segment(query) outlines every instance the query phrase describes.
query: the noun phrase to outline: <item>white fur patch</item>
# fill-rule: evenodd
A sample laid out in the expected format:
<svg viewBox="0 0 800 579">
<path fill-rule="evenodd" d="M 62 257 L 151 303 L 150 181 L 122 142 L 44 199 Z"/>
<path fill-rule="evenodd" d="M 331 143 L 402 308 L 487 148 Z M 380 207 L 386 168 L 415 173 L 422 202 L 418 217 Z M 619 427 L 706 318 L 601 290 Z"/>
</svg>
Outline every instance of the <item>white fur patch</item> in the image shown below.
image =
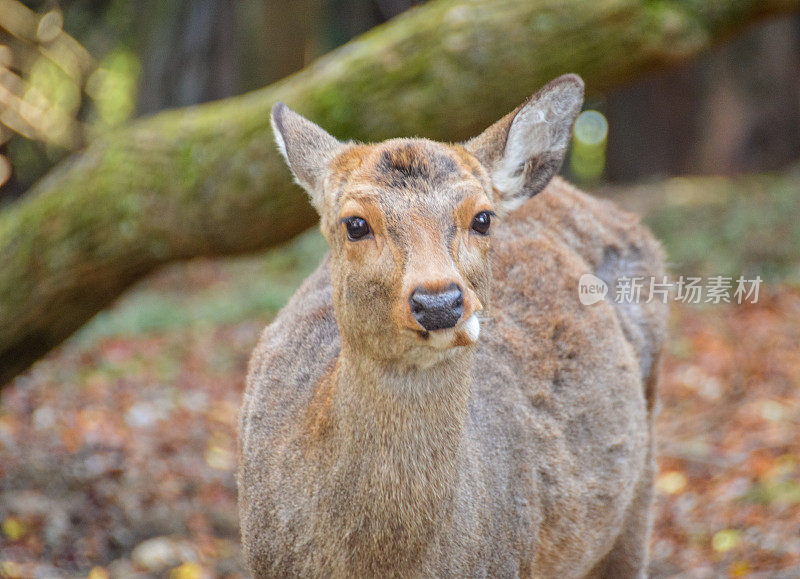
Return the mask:
<svg viewBox="0 0 800 579">
<path fill-rule="evenodd" d="M 476 314 L 473 313 L 467 321 L 463 325 L 463 330 L 473 343 L 477 341 L 480 333 L 480 322 Z"/>
<path fill-rule="evenodd" d="M 274 116 L 271 115 L 270 119 L 273 133 L 275 140 L 280 151 L 285 160 L 289 164 L 284 138 L 275 121 Z"/>
<path fill-rule="evenodd" d="M 449 350 L 452 346 L 454 334 L 452 329 L 447 329 L 443 330 L 438 330 L 429 333 L 426 341 L 427 345 L 437 350 Z"/>
<path fill-rule="evenodd" d="M 515 197 L 507 198 L 503 200 L 503 206 L 506 212 L 510 212 L 513 211 L 525 203 L 530 198 L 524 195 L 518 195 Z"/>
</svg>

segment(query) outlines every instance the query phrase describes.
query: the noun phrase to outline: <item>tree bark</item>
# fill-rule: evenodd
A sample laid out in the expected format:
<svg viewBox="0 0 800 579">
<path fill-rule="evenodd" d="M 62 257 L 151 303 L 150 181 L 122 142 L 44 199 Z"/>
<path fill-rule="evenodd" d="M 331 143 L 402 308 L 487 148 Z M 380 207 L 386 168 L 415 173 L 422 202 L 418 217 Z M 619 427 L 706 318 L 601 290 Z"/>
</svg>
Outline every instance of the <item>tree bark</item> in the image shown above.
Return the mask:
<svg viewBox="0 0 800 579">
<path fill-rule="evenodd" d="M 67 337 L 136 280 L 165 262 L 203 255 L 226 255 L 262 249 L 284 242 L 314 223 L 316 216 L 282 162 L 272 141 L 268 117 L 273 102 L 283 100 L 342 139 L 376 140 L 398 135 L 414 135 L 454 141 L 474 135 L 553 77 L 568 71 L 582 74 L 591 92 L 601 92 L 650 70 L 689 58 L 760 17 L 797 10 L 800 0 L 737 0 L 721 3 L 714 0 L 643 2 L 631 0 L 434 0 L 372 30 L 287 79 L 262 90 L 210 104 L 164 112 L 102 138 L 52 171 L 24 199 L 0 214 L 0 384 L 4 384 Z"/>
</svg>

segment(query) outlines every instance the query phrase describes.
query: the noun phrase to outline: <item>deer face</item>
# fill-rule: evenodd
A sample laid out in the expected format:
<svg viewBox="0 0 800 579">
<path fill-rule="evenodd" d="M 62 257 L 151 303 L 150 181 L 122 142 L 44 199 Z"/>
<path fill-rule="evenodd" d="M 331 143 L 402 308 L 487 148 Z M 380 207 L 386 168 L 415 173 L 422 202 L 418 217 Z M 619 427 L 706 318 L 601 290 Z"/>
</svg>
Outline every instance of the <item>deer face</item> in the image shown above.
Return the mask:
<svg viewBox="0 0 800 579">
<path fill-rule="evenodd" d="M 396 139 L 373 145 L 342 144 L 317 126 L 280 104 L 273 109 L 273 126 L 278 144 L 299 182 L 308 192 L 321 217 L 321 228 L 331 248 L 331 270 L 334 304 L 343 347 L 356 348 L 373 359 L 401 360 L 426 366 L 479 339 L 481 311 L 488 306 L 490 296 L 492 231 L 507 211 L 544 188 L 560 166 L 569 138 L 571 126 L 582 102 L 582 82 L 575 76 L 564 76 L 549 84 L 527 102 L 465 145 L 448 145 L 421 139 Z"/>
<path fill-rule="evenodd" d="M 476 315 L 489 300 L 491 218 L 494 213 L 488 176 L 479 163 L 465 150 L 423 140 L 395 140 L 380 144 L 348 148 L 333 160 L 325 188 L 330 193 L 325 199 L 323 230 L 331 246 L 334 295 L 340 327 L 350 335 L 360 335 L 392 356 L 406 356 L 409 349 L 443 349 L 471 344 L 478 338 L 479 323 Z"/>
</svg>

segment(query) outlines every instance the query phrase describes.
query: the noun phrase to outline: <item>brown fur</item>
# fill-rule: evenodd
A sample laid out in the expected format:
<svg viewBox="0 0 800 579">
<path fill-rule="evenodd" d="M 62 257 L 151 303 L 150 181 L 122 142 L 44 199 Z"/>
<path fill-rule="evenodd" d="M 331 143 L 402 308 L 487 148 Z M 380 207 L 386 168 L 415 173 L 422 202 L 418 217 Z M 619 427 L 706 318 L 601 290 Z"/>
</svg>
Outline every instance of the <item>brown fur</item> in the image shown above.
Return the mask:
<svg viewBox="0 0 800 579">
<path fill-rule="evenodd" d="M 535 193 L 543 175 L 524 176 L 519 190 L 498 190 L 498 169 L 516 111 L 463 147 L 404 138 L 374 145 L 333 145 L 320 135 L 323 168 L 295 164 L 315 162 L 284 151 L 297 177 L 311 192 L 332 250 L 265 332 L 252 357 L 240 420 L 240 506 L 244 550 L 254 575 L 261 577 L 576 576 L 639 577 L 646 571 L 653 470 L 652 404 L 664 331 L 665 306 L 656 302 L 628 308 L 604 301 L 589 308 L 578 303 L 577 278 L 589 271 L 607 280 L 619 275 L 662 275 L 661 254 L 658 244 L 634 217 L 582 193 L 558 178 L 517 210 L 502 216 L 504 202 Z M 442 288 L 453 281 L 465 289 L 464 321 L 477 311 L 483 320 L 477 343 L 463 327 L 422 333 L 408 310 L 408 295 L 416 287 Z M 571 124 L 575 114 L 575 77 L 567 77 L 531 100 L 566 102 L 552 122 Z M 366 239 L 347 241 L 341 219 L 352 214 L 366 218 L 374 232 Z M 469 230 L 474 213 L 494 208 L 500 215 L 485 238 Z M 292 125 L 304 132 L 303 122 L 288 116 L 278 123 L 283 149 L 293 147 Z M 566 143 L 559 125 L 555 150 L 540 155 L 561 160 Z M 519 171 L 551 171 L 533 161 Z"/>
</svg>

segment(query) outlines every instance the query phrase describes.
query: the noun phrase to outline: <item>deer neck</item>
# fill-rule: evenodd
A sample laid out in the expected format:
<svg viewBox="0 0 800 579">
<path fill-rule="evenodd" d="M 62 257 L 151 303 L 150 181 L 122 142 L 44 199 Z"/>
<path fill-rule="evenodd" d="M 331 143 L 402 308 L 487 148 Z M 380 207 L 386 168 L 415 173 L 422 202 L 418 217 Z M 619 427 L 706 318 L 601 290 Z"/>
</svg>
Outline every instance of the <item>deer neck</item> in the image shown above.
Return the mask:
<svg viewBox="0 0 800 579">
<path fill-rule="evenodd" d="M 356 354 L 343 346 L 326 394 L 327 452 L 331 503 L 325 506 L 336 518 L 336 525 L 348 525 L 352 551 L 362 551 L 365 560 L 412 564 L 426 552 L 437 528 L 446 527 L 452 514 L 462 457 L 463 431 L 469 401 L 472 348 L 461 348 L 447 360 L 424 369 L 378 362 Z"/>
<path fill-rule="evenodd" d="M 370 449 L 376 451 L 376 459 L 403 456 L 420 458 L 424 455 L 414 453 L 438 452 L 438 459 L 455 458 L 460 448 L 469 395 L 472 358 L 472 348 L 461 348 L 447 359 L 425 368 L 391 362 L 380 362 L 366 356 L 360 356 L 343 347 L 334 375 L 336 395 L 334 399 L 340 432 L 364 442 L 369 441 Z M 385 449 L 390 455 L 382 454 Z"/>
</svg>

